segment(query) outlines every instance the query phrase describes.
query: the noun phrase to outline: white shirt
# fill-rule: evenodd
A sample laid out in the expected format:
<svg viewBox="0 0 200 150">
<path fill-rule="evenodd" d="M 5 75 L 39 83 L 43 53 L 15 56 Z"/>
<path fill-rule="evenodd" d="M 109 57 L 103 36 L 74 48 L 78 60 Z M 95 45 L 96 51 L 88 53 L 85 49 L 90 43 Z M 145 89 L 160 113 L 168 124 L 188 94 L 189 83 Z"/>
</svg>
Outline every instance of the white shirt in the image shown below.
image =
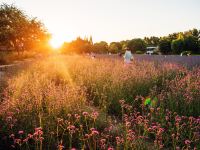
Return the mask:
<svg viewBox="0 0 200 150">
<path fill-rule="evenodd" d="M 130 63 L 131 61 L 132 58 L 133 60 L 133 56 L 131 52 L 131 51 L 126 50 L 124 57 L 124 61 L 127 63 Z"/>
</svg>

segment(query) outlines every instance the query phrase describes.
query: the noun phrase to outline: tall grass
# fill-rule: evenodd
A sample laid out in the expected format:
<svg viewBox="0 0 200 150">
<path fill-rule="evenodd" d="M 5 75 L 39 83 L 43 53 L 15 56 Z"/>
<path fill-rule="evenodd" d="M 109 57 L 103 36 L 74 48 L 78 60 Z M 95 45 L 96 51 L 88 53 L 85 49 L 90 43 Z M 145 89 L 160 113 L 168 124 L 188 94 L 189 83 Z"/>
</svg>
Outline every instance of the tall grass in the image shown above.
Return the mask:
<svg viewBox="0 0 200 150">
<path fill-rule="evenodd" d="M 134 100 L 137 96 L 141 96 L 145 97 L 150 96 L 156 96 L 162 93 L 163 89 L 166 93 L 167 91 L 166 85 L 169 85 L 168 81 L 174 80 L 179 74 L 186 73 L 186 74 L 190 72 L 184 68 L 179 66 L 175 64 L 165 63 L 159 64 L 151 62 L 147 62 L 143 61 L 141 62 L 135 61 L 130 65 L 124 64 L 121 60 L 107 59 L 102 59 L 92 60 L 85 58 L 79 58 L 69 64 L 69 71 L 72 77 L 77 84 L 81 85 L 87 89 L 88 97 L 94 104 L 107 112 L 115 115 L 119 114 L 120 108 L 118 100 L 123 99 L 130 104 L 137 106 L 141 104 Z"/>
<path fill-rule="evenodd" d="M 26 68 L 16 75 L 8 80 L 8 85 L 4 91 L 3 96 L 3 102 L 1 102 L 0 107 L 0 144 L 4 149 L 8 149 L 12 147 L 18 149 L 73 149 L 73 147 L 80 149 L 88 149 L 92 150 L 99 149 L 160 149 L 165 148 L 176 149 L 183 148 L 181 149 L 199 148 L 199 132 L 200 124 L 198 116 L 200 115 L 199 108 L 200 101 L 199 100 L 199 81 L 200 70 L 197 68 L 192 70 L 188 70 L 175 64 L 165 63 L 154 63 L 133 61 L 133 63 L 129 65 L 124 64 L 121 60 L 109 59 L 92 59 L 81 56 L 54 56 L 45 58 Z"/>
</svg>

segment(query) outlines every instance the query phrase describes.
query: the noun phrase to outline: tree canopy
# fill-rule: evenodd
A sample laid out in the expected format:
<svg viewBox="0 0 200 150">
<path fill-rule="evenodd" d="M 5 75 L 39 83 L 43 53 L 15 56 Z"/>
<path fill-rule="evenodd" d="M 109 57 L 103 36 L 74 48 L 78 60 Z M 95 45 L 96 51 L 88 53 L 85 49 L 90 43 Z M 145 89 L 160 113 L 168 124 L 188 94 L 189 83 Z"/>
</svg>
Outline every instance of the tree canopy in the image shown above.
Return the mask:
<svg viewBox="0 0 200 150">
<path fill-rule="evenodd" d="M 47 32 L 42 23 L 35 18 L 31 18 L 27 16 L 24 12 L 15 6 L 13 5 L 2 4 L 0 7 L 0 45 L 7 47 L 7 49 L 13 49 L 19 52 L 21 51 L 22 52 L 26 50 L 31 50 L 41 48 L 45 46 L 48 42 L 48 40 L 50 36 Z"/>
</svg>

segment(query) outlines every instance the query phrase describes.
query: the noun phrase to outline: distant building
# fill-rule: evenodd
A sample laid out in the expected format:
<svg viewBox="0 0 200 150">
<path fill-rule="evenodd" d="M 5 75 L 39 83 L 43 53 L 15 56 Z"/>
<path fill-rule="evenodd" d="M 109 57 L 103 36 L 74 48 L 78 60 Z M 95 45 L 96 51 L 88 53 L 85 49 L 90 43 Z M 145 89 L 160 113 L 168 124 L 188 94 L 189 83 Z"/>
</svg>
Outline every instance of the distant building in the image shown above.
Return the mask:
<svg viewBox="0 0 200 150">
<path fill-rule="evenodd" d="M 146 54 L 149 54 L 150 55 L 154 53 L 154 52 L 158 50 L 158 47 L 152 47 L 154 46 L 150 47 L 147 47 L 146 50 Z"/>
</svg>

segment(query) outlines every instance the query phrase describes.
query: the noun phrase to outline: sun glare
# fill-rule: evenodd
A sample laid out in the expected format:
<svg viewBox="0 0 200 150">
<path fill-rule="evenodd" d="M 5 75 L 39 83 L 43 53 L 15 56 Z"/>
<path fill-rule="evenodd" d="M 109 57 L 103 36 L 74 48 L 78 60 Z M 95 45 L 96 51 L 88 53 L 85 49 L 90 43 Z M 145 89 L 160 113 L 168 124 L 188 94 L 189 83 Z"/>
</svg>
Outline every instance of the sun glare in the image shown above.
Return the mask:
<svg viewBox="0 0 200 150">
<path fill-rule="evenodd" d="M 49 41 L 49 45 L 50 44 L 52 48 L 57 49 L 61 47 L 64 41 L 63 41 L 59 39 L 53 38 Z"/>
</svg>

